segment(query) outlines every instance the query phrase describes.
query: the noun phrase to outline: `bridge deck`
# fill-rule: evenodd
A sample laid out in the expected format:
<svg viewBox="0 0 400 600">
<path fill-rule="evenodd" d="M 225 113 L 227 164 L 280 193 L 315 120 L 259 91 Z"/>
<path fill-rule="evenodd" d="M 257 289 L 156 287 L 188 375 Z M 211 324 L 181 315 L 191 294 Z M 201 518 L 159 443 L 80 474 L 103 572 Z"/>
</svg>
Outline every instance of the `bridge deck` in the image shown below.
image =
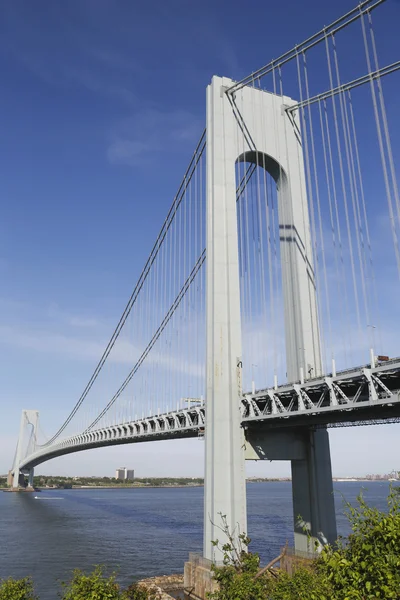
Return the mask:
<svg viewBox="0 0 400 600">
<path fill-rule="evenodd" d="M 241 404 L 242 412 L 242 424 L 244 428 L 279 428 L 291 426 L 345 426 L 349 424 L 377 423 L 400 420 L 400 358 L 382 364 L 372 369 L 368 366 L 359 367 L 327 376 L 312 378 L 303 383 L 298 382 L 244 394 Z M 204 432 L 205 422 L 205 405 L 198 403 L 188 408 L 148 417 L 86 432 L 65 439 L 48 446 L 42 446 L 24 459 L 20 466 L 21 470 L 28 469 L 57 456 L 98 447 L 128 443 L 201 436 Z"/>
</svg>

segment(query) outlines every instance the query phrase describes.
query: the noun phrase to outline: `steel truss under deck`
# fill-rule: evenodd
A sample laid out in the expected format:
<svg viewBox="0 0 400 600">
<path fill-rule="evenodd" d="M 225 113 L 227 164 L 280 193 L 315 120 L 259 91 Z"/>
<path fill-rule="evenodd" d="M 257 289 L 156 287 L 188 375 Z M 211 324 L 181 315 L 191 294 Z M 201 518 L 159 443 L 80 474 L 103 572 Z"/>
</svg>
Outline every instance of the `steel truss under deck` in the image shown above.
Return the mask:
<svg viewBox="0 0 400 600">
<path fill-rule="evenodd" d="M 400 359 L 395 359 L 375 367 L 364 366 L 308 380 L 303 383 L 297 382 L 244 394 L 241 404 L 242 426 L 246 429 L 254 427 L 263 428 L 278 428 L 294 426 L 330 426 L 335 427 L 362 424 L 369 424 L 400 421 Z M 28 469 L 57 456 L 82 450 L 104 446 L 155 440 L 203 436 L 205 427 L 205 405 L 199 402 L 187 408 L 85 432 L 41 448 L 26 458 L 21 465 L 21 470 Z"/>
</svg>

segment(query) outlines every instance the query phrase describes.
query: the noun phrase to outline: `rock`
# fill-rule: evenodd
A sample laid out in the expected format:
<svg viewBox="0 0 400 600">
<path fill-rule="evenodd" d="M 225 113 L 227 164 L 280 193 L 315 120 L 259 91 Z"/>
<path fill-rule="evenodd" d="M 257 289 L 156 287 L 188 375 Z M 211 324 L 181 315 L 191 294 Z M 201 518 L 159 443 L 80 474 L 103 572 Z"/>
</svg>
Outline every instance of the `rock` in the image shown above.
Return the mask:
<svg viewBox="0 0 400 600">
<path fill-rule="evenodd" d="M 157 600 L 175 600 L 168 592 L 183 590 L 183 574 L 174 574 L 172 575 L 166 575 L 149 578 L 138 581 L 138 584 L 146 588 L 154 593 Z"/>
</svg>

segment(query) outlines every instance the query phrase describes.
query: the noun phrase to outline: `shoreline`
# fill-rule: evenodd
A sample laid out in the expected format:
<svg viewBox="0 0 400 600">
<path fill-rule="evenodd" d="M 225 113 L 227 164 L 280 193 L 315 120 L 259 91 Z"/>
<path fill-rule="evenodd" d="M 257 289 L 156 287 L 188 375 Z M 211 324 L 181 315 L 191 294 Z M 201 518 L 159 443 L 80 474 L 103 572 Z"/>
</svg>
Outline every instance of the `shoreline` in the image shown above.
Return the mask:
<svg viewBox="0 0 400 600">
<path fill-rule="evenodd" d="M 179 489 L 204 487 L 204 484 L 192 484 L 150 485 L 134 484 L 132 485 L 106 485 L 102 486 L 98 485 L 90 486 L 74 486 L 70 488 L 56 487 L 49 487 L 35 486 L 34 490 L 27 490 L 21 489 L 17 491 L 28 492 L 36 491 L 38 492 L 47 491 L 84 490 L 116 490 L 139 489 Z M 400 480 L 396 480 L 392 481 L 388 480 L 380 480 L 358 479 L 349 478 L 349 479 L 337 478 L 333 479 L 333 484 L 338 483 L 400 483 Z M 249 480 L 246 482 L 247 484 L 268 483 L 291 483 L 291 479 L 286 479 L 278 480 L 272 479 L 270 480 L 263 480 L 259 481 Z M 7 492 L 16 491 L 9 488 L 0 488 L 0 491 Z"/>
<path fill-rule="evenodd" d="M 74 490 L 97 490 L 102 489 L 111 490 L 140 489 L 154 489 L 161 488 L 165 489 L 172 488 L 185 488 L 204 487 L 204 484 L 195 484 L 191 485 L 158 485 L 160 486 L 152 485 L 141 485 L 101 486 L 74 486 L 71 488 L 62 488 L 40 487 L 36 489 L 43 490 Z"/>
</svg>

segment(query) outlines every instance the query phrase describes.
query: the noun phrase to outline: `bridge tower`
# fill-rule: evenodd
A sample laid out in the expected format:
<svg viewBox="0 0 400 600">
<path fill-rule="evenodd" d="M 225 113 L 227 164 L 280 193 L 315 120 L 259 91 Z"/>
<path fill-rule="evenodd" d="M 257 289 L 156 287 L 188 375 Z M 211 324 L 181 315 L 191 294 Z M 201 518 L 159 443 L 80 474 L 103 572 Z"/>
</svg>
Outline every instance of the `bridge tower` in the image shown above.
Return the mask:
<svg viewBox="0 0 400 600">
<path fill-rule="evenodd" d="M 275 95 L 252 87 L 245 87 L 231 95 L 228 90 L 235 84 L 228 78 L 214 77 L 207 89 L 207 226 L 206 247 L 207 263 L 206 286 L 207 376 L 205 454 L 204 558 L 220 560 L 211 541 L 221 538 L 221 514 L 225 515 L 231 531 L 247 533 L 245 475 L 245 445 L 252 445 L 251 437 L 246 440 L 240 419 L 241 377 L 241 328 L 235 166 L 236 161 L 245 161 L 266 168 L 277 184 L 283 295 L 284 305 L 287 376 L 289 382 L 322 374 L 315 282 L 300 127 L 296 117 L 289 117 L 284 108 L 296 103 L 288 97 Z M 302 440 L 302 452 L 297 453 L 298 444 L 293 443 L 294 452 L 290 456 L 292 467 L 294 516 L 302 515 L 302 522 L 295 525 L 295 547 L 300 550 L 308 550 L 310 538 L 303 531 L 305 523 L 314 538 L 330 542 L 336 540 L 336 526 L 333 500 L 329 440 L 326 431 L 313 432 L 304 430 Z M 289 458 L 280 435 L 274 437 L 276 458 Z M 292 437 L 289 431 L 284 438 L 286 443 Z"/>
<path fill-rule="evenodd" d="M 28 454 L 32 452 L 36 443 L 38 426 L 39 412 L 35 410 L 31 410 L 23 409 L 21 416 L 19 435 L 13 468 L 12 488 L 17 490 L 20 486 L 20 477 L 21 475 L 20 466 L 26 449 Z M 33 467 L 28 470 L 23 471 L 22 475 L 28 475 L 28 487 L 33 487 L 33 482 L 34 470 Z M 27 442 L 27 449 L 25 446 L 26 425 L 31 425 L 31 431 L 29 440 Z"/>
</svg>

